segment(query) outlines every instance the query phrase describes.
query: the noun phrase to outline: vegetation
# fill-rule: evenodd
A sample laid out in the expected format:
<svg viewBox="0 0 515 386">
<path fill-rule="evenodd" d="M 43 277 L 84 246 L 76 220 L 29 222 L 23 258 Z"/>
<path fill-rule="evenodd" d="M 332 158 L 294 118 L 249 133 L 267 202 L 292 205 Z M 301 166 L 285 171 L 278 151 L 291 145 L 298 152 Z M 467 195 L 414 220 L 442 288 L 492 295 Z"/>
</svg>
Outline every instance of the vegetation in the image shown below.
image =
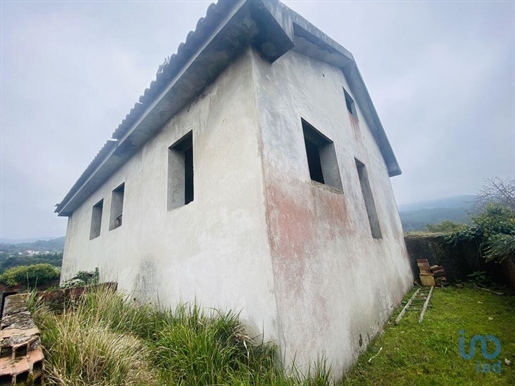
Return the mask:
<svg viewBox="0 0 515 386">
<path fill-rule="evenodd" d="M 0 252 L 0 274 L 6 270 L 13 267 L 18 266 L 24 266 L 38 264 L 48 264 L 52 265 L 56 267 L 61 267 L 63 254 L 61 253 L 36 254 L 28 256 L 11 256 Z"/>
<path fill-rule="evenodd" d="M 75 386 L 82 385 L 108 386 L 125 385 L 269 385 L 284 386 L 303 385 L 307 386 L 330 385 L 329 372 L 321 362 L 305 381 L 297 374 L 286 376 L 279 366 L 275 347 L 252 338 L 234 313 L 206 312 L 196 305 L 183 305 L 172 311 L 160 311 L 149 305 L 142 305 L 111 292 L 99 290 L 87 294 L 73 306 L 60 314 L 53 313 L 42 303 L 35 301 L 30 305 L 34 320 L 42 332 L 42 342 L 45 350 L 47 382 L 51 385 Z"/>
<path fill-rule="evenodd" d="M 467 224 L 457 223 L 453 222 L 453 221 L 446 220 L 442 222 L 437 224 L 427 224 L 425 227 L 426 231 L 434 233 L 443 233 L 456 232 L 464 230 L 468 228 Z"/>
<path fill-rule="evenodd" d="M 7 270 L 0 276 L 0 282 L 8 286 L 24 285 L 31 286 L 45 284 L 60 278 L 60 270 L 57 268 L 49 264 L 37 264 L 35 265 L 14 267 Z"/>
<path fill-rule="evenodd" d="M 90 272 L 84 271 L 80 271 L 72 278 L 66 281 L 60 285 L 60 288 L 68 288 L 82 286 L 91 285 L 95 285 L 99 283 L 99 269 L 97 266 L 94 271 Z"/>
<path fill-rule="evenodd" d="M 22 243 L 12 244 L 0 243 L 0 275 L 7 269 L 18 266 L 25 266 L 39 264 L 49 264 L 60 268 L 62 264 L 64 241 L 64 237 L 51 240 L 40 240 L 30 243 Z"/>
<path fill-rule="evenodd" d="M 34 297 L 30 307 L 35 321 L 41 330 L 46 359 L 47 384 L 67 386 L 168 385 L 225 385 L 326 386 L 334 384 L 329 380 L 330 371 L 321 362 L 305 381 L 297 373 L 289 377 L 278 367 L 275 346 L 261 343 L 250 337 L 235 313 L 204 312 L 198 305 L 183 305 L 172 311 L 163 311 L 125 299 L 119 294 L 102 290 L 88 294 L 61 314 L 55 314 Z M 515 315 L 512 311 L 515 307 L 515 297 L 494 295 L 471 287 L 460 289 L 447 287 L 435 289 L 430 307 L 422 324 L 417 323 L 420 307 L 415 303 L 398 326 L 392 322 L 402 308 L 394 313 L 382 334 L 372 342 L 357 364 L 345 377 L 342 385 L 515 385 L 515 374 L 504 360 L 515 361 Z M 477 373 L 476 360 L 485 361 L 478 350 L 475 360 L 464 360 L 459 353 L 459 330 L 464 330 L 467 340 L 476 335 L 494 335 L 502 344 L 501 356 L 487 363 L 501 362 L 502 372 Z M 411 295 L 412 291 L 405 298 L 405 302 Z"/>
<path fill-rule="evenodd" d="M 513 252 L 515 249 L 515 211 L 507 207 L 500 203 L 491 202 L 486 204 L 480 214 L 472 218 L 473 226 L 453 233 L 448 236 L 448 242 L 455 242 L 465 239 L 477 241 L 481 251 L 487 261 L 492 261 L 501 262 L 508 257 L 513 257 Z"/>
<path fill-rule="evenodd" d="M 360 358 L 356 366 L 347 375 L 343 385 L 400 385 L 515 385 L 514 365 L 508 366 L 504 360 L 515 363 L 515 312 L 515 296 L 498 296 L 472 288 L 461 289 L 445 287 L 435 289 L 430 306 L 422 324 L 418 324 L 420 309 L 418 305 L 411 306 L 419 309 L 410 309 L 398 325 L 393 322 L 401 309 L 397 310 L 391 318 L 384 332 L 370 344 L 367 350 Z M 467 350 L 470 338 L 475 335 L 492 335 L 498 338 L 502 346 L 500 356 L 492 360 L 485 360 L 478 345 L 475 358 L 466 360 L 461 357 L 459 351 L 459 330 L 464 330 Z M 477 372 L 477 361 L 492 365 L 500 361 L 501 370 L 498 375 L 490 367 L 490 372 Z M 488 353 L 495 351 L 489 343 Z M 412 291 L 405 298 L 405 303 L 413 292 Z"/>
</svg>

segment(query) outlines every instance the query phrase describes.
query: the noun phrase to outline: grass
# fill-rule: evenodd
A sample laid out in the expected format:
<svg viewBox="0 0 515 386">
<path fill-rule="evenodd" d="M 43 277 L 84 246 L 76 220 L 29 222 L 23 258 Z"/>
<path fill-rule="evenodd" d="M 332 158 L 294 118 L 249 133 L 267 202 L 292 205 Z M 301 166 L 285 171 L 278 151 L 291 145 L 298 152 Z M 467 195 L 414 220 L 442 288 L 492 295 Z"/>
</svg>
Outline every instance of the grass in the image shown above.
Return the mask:
<svg viewBox="0 0 515 386">
<path fill-rule="evenodd" d="M 383 333 L 373 341 L 356 365 L 346 376 L 343 385 L 421 385 L 515 385 L 515 296 L 498 296 L 467 286 L 461 289 L 451 287 L 435 288 L 431 302 L 422 324 L 418 324 L 421 304 L 412 304 L 419 310 L 409 310 L 397 326 L 393 321 L 400 312 L 402 307 L 393 314 Z M 502 347 L 500 355 L 494 360 L 484 360 L 478 343 L 475 358 L 466 360 L 461 357 L 459 351 L 459 330 L 464 330 L 466 354 L 470 351 L 469 342 L 474 335 L 493 335 L 499 339 Z M 482 363 L 492 364 L 501 360 L 502 368 L 500 374 L 477 372 L 476 367 L 478 359 Z M 493 343 L 487 345 L 488 352 L 492 353 L 494 349 Z M 504 362 L 505 357 L 513 363 L 508 367 Z M 381 352 L 368 363 L 369 359 L 378 353 L 382 346 Z M 415 289 L 404 298 L 406 302 Z"/>
<path fill-rule="evenodd" d="M 60 314 L 53 313 L 42 303 L 33 300 L 31 307 L 35 321 L 41 329 L 46 358 L 47 382 L 51 385 L 135 386 L 144 385 L 225 385 L 330 386 L 330 372 L 321 361 L 305 380 L 294 369 L 288 377 L 278 364 L 276 347 L 258 342 L 250 336 L 235 313 L 204 312 L 198 305 L 182 305 L 172 311 L 159 311 L 148 305 L 141 305 L 123 298 L 120 294 L 99 291 L 90 293 Z M 355 366 L 338 385 L 515 385 L 515 296 L 498 296 L 472 288 L 436 288 L 423 324 L 418 325 L 419 310 L 409 311 L 398 326 L 392 323 L 401 308 L 393 314 L 382 335 L 374 340 Z M 498 359 L 503 361 L 501 374 L 476 372 L 476 362 L 482 354 L 478 346 L 475 359 L 467 360 L 460 358 L 458 340 L 460 330 L 464 330 L 468 352 L 468 342 L 473 335 L 494 335 L 500 339 L 503 348 Z M 504 358 L 511 360 L 514 364 L 505 366 Z M 497 361 L 480 359 L 482 363 L 492 363 Z"/>
<path fill-rule="evenodd" d="M 214 311 L 209 314 L 196 305 L 183 305 L 172 311 L 159 311 L 149 305 L 141 305 L 123 298 L 120 294 L 100 290 L 88 294 L 59 315 L 53 312 L 44 304 L 34 299 L 30 307 L 35 321 L 42 332 L 42 341 L 45 352 L 47 383 L 51 385 L 82 386 L 197 385 L 241 385 L 316 386 L 329 385 L 329 372 L 322 363 L 315 367 L 306 380 L 294 372 L 287 377 L 279 366 L 275 346 L 257 342 L 249 336 L 235 313 L 221 313 Z"/>
</svg>

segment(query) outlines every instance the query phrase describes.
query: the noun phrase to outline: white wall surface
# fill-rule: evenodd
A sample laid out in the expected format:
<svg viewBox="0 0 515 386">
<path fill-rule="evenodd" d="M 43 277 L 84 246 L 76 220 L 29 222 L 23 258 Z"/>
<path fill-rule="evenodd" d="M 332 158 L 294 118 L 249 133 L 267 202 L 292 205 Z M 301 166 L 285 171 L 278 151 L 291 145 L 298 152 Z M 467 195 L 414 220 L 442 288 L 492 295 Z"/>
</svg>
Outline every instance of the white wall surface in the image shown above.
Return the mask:
<svg viewBox="0 0 515 386">
<path fill-rule="evenodd" d="M 230 66 L 200 97 L 168 122 L 160 133 L 152 139 L 81 206 L 70 216 L 67 234 L 63 268 L 63 280 L 71 277 L 79 270 L 92 270 L 98 266 L 103 280 L 117 280 L 121 288 L 146 301 L 158 302 L 165 306 L 173 306 L 182 300 L 189 302 L 195 299 L 203 306 L 242 311 L 241 318 L 257 333 L 264 333 L 265 338 L 273 340 L 277 337 L 276 313 L 272 270 L 265 218 L 265 209 L 259 145 L 259 122 L 252 75 L 250 53 L 246 53 Z M 195 198 L 190 204 L 171 211 L 167 210 L 168 148 L 192 129 L 193 133 Z M 112 190 L 124 182 L 125 188 L 122 226 L 110 231 L 108 227 Z M 101 199 L 105 199 L 100 236 L 90 241 L 91 207 Z"/>
<path fill-rule="evenodd" d="M 264 61 L 250 49 L 234 63 L 195 101 L 168 122 L 160 133 L 152 139 L 81 206 L 69 219 L 63 267 L 63 280 L 71 277 L 78 271 L 100 268 L 101 280 L 117 280 L 121 288 L 144 300 L 172 307 L 180 301 L 197 301 L 203 306 L 239 310 L 243 321 L 266 339 L 278 342 L 287 366 L 294 360 L 303 368 L 323 354 L 339 375 L 350 366 L 381 327 L 411 285 L 411 275 L 401 227 L 387 171 L 381 154 L 358 108 L 359 129 L 353 128 L 346 107 L 342 86 L 352 95 L 341 70 L 291 51 L 272 64 Z M 167 211 L 168 148 L 191 130 L 193 134 L 195 182 L 195 200 L 189 204 L 171 211 Z M 301 117 L 334 142 L 343 190 L 338 190 L 310 181 L 301 123 Z M 372 238 L 354 159 L 355 157 L 366 165 L 382 233 L 382 240 Z M 112 190 L 124 182 L 125 190 L 122 227 L 108 231 Z M 104 198 L 104 209 L 100 236 L 90 241 L 92 206 Z"/>
<path fill-rule="evenodd" d="M 338 376 L 355 361 L 359 353 L 376 334 L 411 285 L 411 273 L 403 239 L 403 234 L 384 160 L 358 108 L 359 129 L 353 129 L 346 106 L 342 86 L 352 95 L 341 70 L 291 51 L 271 65 L 254 55 L 254 76 L 257 87 L 263 142 L 263 166 L 267 199 L 267 217 L 269 225 L 282 352 L 288 364 L 295 358 L 297 364 L 305 367 L 319 355 L 325 355 Z M 343 189 L 339 191 L 311 181 L 307 161 L 301 122 L 301 117 L 334 142 Z M 366 165 L 383 237 L 379 240 L 372 237 L 354 158 L 358 159 Z"/>
</svg>

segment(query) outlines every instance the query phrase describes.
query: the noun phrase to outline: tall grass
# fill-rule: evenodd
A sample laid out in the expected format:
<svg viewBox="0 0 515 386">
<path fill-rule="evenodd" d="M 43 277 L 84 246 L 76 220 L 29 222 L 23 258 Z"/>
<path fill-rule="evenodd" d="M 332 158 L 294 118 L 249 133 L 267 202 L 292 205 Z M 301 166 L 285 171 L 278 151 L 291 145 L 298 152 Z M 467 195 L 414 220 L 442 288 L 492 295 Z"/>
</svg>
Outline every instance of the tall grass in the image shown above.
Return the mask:
<svg viewBox="0 0 515 386">
<path fill-rule="evenodd" d="M 89 293 L 59 314 L 52 313 L 42 302 L 34 301 L 31 306 L 34 318 L 42 333 L 42 342 L 45 349 L 47 378 L 49 385 L 79 385 L 111 386 L 124 385 L 236 385 L 323 386 L 330 385 L 330 372 L 321 361 L 308 376 L 302 376 L 293 369 L 288 377 L 280 367 L 275 345 L 256 343 L 233 312 L 221 313 L 217 312 L 207 313 L 196 304 L 179 306 L 175 310 L 161 311 L 149 305 L 142 305 L 106 290 L 98 290 Z"/>
</svg>

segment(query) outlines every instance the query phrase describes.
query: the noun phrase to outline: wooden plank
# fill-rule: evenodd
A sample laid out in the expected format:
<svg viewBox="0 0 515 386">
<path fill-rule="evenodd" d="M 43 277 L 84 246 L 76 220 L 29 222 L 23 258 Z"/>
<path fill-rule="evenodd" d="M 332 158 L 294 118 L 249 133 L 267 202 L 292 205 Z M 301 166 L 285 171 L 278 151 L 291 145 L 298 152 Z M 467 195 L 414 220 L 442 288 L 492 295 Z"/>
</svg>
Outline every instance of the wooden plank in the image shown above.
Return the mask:
<svg viewBox="0 0 515 386">
<path fill-rule="evenodd" d="M 409 300 L 407 304 L 406 304 L 401 312 L 398 316 L 395 321 L 395 324 L 398 324 L 410 306 L 412 302 L 416 295 L 420 292 L 420 287 L 412 296 Z"/>
<path fill-rule="evenodd" d="M 488 292 L 489 292 L 496 295 L 500 296 L 504 295 L 504 293 L 498 292 L 493 291 L 486 288 L 482 288 L 482 287 L 475 286 L 475 288 Z"/>
<path fill-rule="evenodd" d="M 428 305 L 432 295 L 434 288 L 434 286 L 432 286 L 428 296 L 425 302 L 422 310 L 420 316 L 419 321 L 419 325 L 423 320 L 424 316 Z"/>
</svg>

